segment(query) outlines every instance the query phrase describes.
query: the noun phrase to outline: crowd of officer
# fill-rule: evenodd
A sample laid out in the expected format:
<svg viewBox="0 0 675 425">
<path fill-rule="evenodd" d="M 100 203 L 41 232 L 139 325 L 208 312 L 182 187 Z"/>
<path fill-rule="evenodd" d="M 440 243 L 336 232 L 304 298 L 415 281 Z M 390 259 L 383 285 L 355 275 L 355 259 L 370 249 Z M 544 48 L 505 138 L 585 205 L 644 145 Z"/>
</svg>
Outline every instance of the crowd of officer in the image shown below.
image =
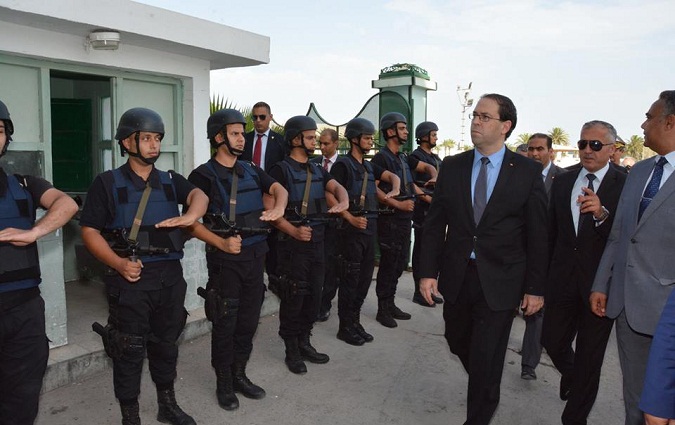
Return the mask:
<svg viewBox="0 0 675 425">
<path fill-rule="evenodd" d="M 408 136 L 406 117 L 397 113 L 384 114 L 379 127 L 387 143 L 371 162 L 365 158 L 374 145 L 377 130 L 371 121 L 358 117 L 347 123 L 345 135 L 350 145 L 349 153 L 311 160 L 316 146 L 317 123 L 308 116 L 295 116 L 285 123 L 285 136 L 270 137 L 271 108 L 260 101 L 253 133 L 245 134 L 246 117 L 234 109 L 223 109 L 212 114 L 206 123 L 212 158 L 192 171 L 187 179 L 175 172 L 156 169 L 165 130 L 160 114 L 143 107 L 128 109 L 119 120 L 115 137 L 127 162 L 119 168 L 99 174 L 90 187 L 79 218 L 84 245 L 105 267 L 104 280 L 108 304 L 108 323 L 93 325 L 112 361 L 114 393 L 119 403 L 123 425 L 140 425 L 139 400 L 143 364 L 146 357 L 157 394 L 157 421 L 182 425 L 196 424 L 193 418 L 179 406 L 174 390 L 179 338 L 188 316 L 184 306 L 187 286 L 181 264 L 184 242 L 191 236 L 204 241 L 209 281 L 197 291 L 204 299 L 206 316 L 212 323 L 211 364 L 215 372 L 216 399 L 224 410 L 234 410 L 240 405 L 236 393 L 252 399 L 264 398 L 265 390 L 251 381 L 246 374 L 265 290 L 263 272 L 265 268 L 280 300 L 279 333 L 285 344 L 287 369 L 299 375 L 307 372 L 305 361 L 320 364 L 329 362 L 329 356 L 316 350 L 311 341 L 311 331 L 324 306 L 326 317 L 337 288 L 339 325 L 337 338 L 357 347 L 375 339 L 361 326 L 360 313 L 374 273 L 376 234 L 382 258 L 377 278 L 378 321 L 389 328 L 411 317 L 394 304 L 397 282 L 407 264 L 412 217 L 419 234 L 440 162 L 430 149 L 435 146 L 437 126 L 430 122 L 421 123 L 416 132 L 421 147 L 410 157 L 399 151 Z M 4 383 L 0 388 L 0 424 L 32 424 L 37 414 L 38 399 L 48 355 L 43 302 L 39 292 L 40 274 L 36 239 L 63 226 L 78 210 L 74 201 L 42 178 L 7 174 L 0 168 L 0 249 L 3 255 L 3 271 L 0 277 L 0 371 Z M 0 156 L 6 153 L 14 128 L 7 106 L 0 101 Z M 336 288 L 322 301 L 325 268 L 329 268 Z M 282 160 L 265 161 L 281 149 L 287 153 Z M 337 134 L 324 133 L 337 149 Z M 327 228 L 330 235 L 328 255 L 324 256 Z M 36 208 L 48 211 L 36 222 Z M 416 290 L 415 302 L 427 305 Z"/>
</svg>

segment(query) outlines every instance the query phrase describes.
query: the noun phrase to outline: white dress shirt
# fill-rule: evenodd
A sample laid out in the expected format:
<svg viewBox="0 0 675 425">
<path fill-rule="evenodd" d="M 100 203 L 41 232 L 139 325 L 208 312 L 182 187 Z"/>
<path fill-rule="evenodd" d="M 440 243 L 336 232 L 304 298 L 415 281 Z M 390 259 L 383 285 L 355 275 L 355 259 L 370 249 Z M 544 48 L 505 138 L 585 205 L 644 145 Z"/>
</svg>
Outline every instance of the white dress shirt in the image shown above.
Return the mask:
<svg viewBox="0 0 675 425">
<path fill-rule="evenodd" d="M 582 187 L 588 187 L 588 182 L 587 175 L 589 171 L 582 167 L 572 189 L 570 202 L 575 232 L 578 231 L 578 227 L 580 212 L 580 205 L 577 201 L 578 197 L 586 194 L 582 191 Z M 603 179 L 610 167 L 609 162 L 602 168 L 593 173 L 596 177 L 593 183 L 594 192 L 597 194 Z"/>
</svg>

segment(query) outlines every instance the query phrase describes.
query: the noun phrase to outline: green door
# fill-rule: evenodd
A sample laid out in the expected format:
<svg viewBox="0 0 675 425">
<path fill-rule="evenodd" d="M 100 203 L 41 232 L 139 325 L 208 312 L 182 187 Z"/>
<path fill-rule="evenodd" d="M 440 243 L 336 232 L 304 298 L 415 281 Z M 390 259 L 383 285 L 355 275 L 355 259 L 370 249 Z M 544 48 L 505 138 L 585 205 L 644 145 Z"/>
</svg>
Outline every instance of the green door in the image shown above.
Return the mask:
<svg viewBox="0 0 675 425">
<path fill-rule="evenodd" d="M 55 187 L 65 192 L 86 192 L 92 181 L 91 149 L 92 139 L 92 108 L 90 99 L 51 99 L 51 106 L 53 183 Z"/>
</svg>

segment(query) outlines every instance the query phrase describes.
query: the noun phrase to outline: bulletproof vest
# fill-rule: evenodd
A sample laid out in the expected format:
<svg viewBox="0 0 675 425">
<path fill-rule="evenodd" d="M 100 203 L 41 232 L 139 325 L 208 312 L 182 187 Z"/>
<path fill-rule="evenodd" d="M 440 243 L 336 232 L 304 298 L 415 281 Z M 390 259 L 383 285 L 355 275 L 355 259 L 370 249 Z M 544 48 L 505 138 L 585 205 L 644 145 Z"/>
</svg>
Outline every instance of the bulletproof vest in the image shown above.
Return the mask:
<svg viewBox="0 0 675 425">
<path fill-rule="evenodd" d="M 406 155 L 402 153 L 395 154 L 386 148 L 379 151 L 382 153 L 385 160 L 387 170 L 396 174 L 400 179 L 400 195 L 411 195 L 415 193 L 413 186 L 414 186 L 414 182 L 411 171 L 408 164 Z M 379 188 L 386 193 L 390 191 L 392 187 L 389 183 L 380 181 Z"/>
<path fill-rule="evenodd" d="M 166 219 L 180 216 L 175 189 L 170 173 L 157 170 L 160 178 L 161 188 L 152 188 L 143 217 L 137 240 L 141 251 L 150 247 L 159 248 L 168 248 L 170 252 L 166 254 L 144 255 L 139 256 L 143 263 L 179 259 L 183 258 L 183 246 L 184 242 L 181 229 L 176 228 L 164 228 L 158 229 L 153 226 Z M 128 232 L 131 228 L 143 193 L 143 189 L 137 189 L 131 180 L 124 177 L 122 172 L 119 168 L 111 171 L 114 181 L 114 186 L 112 190 L 115 208 L 114 218 L 112 223 L 106 225 L 104 231 L 111 231 L 117 229 L 124 229 Z"/>
<path fill-rule="evenodd" d="M 364 167 L 368 174 L 368 181 L 366 187 L 366 192 L 365 203 L 363 209 L 373 211 L 378 209 L 374 171 L 371 163 L 364 160 L 362 165 L 352 158 L 347 156 L 339 156 L 337 161 L 345 164 L 349 174 L 349 187 L 346 188 L 350 199 L 350 209 L 356 210 L 360 209 L 360 199 L 362 190 L 364 174 Z M 377 218 L 377 213 L 366 216 L 369 218 Z"/>
<path fill-rule="evenodd" d="M 237 161 L 233 171 L 235 173 L 240 166 L 243 171 L 243 175 L 238 175 L 235 222 L 238 227 L 266 228 L 270 226 L 259 219 L 264 209 L 262 198 L 263 194 L 258 176 L 249 162 Z M 207 177 L 214 180 L 220 197 L 219 202 L 214 202 L 216 198 L 210 197 L 208 212 L 217 214 L 224 213 L 229 219 L 230 213 L 230 195 L 232 184 L 232 176 L 228 176 L 224 179 L 219 178 L 211 158 L 206 164 L 206 168 L 213 174 Z M 253 235 L 242 238 L 242 246 L 250 246 L 267 239 L 267 235 Z"/>
<path fill-rule="evenodd" d="M 6 243 L 0 243 L 0 292 L 5 292 L 14 283 L 20 283 L 20 289 L 38 286 L 40 282 L 40 271 L 37 246 L 35 242 L 29 245 L 21 247 Z M 22 186 L 13 174 L 7 177 L 7 184 L 4 195 L 0 197 L 0 229 L 13 228 L 26 230 L 31 229 L 35 221 L 35 210 L 31 194 Z"/>
<path fill-rule="evenodd" d="M 281 167 L 284 173 L 287 184 L 288 196 L 288 209 L 296 208 L 300 212 L 304 195 L 307 178 L 307 172 L 303 165 L 298 170 L 285 160 L 278 163 Z M 323 175 L 321 165 L 307 161 L 306 166 L 311 168 L 312 176 L 308 201 L 307 216 L 327 212 Z M 310 223 L 311 227 L 320 223 Z"/>
</svg>

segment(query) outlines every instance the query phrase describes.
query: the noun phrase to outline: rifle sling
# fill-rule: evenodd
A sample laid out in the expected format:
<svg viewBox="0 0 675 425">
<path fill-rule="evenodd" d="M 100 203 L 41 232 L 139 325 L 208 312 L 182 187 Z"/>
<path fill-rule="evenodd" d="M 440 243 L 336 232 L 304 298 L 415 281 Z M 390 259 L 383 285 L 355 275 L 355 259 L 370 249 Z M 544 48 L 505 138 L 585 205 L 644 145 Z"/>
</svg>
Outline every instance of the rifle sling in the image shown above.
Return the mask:
<svg viewBox="0 0 675 425">
<path fill-rule="evenodd" d="M 146 182 L 146 185 L 141 197 L 137 211 L 128 237 L 128 241 L 133 244 L 135 244 L 137 239 L 138 234 L 142 221 L 143 216 L 146 209 L 149 197 L 152 189 L 150 185 L 149 178 Z"/>
<path fill-rule="evenodd" d="M 306 216 L 307 214 L 309 197 L 312 180 L 311 164 L 307 161 L 307 177 L 303 197 L 301 208 L 301 215 Z"/>
<path fill-rule="evenodd" d="M 233 172 L 231 188 L 229 206 L 229 218 L 228 218 L 231 223 L 234 223 L 236 218 L 236 209 L 238 185 L 238 175 L 236 169 L 236 163 L 234 168 L 233 166 Z"/>
<path fill-rule="evenodd" d="M 404 162 L 403 155 L 398 154 L 398 157 L 401 163 L 402 171 L 403 189 L 407 192 L 409 191 L 407 175 L 406 170 L 406 166 Z"/>
<path fill-rule="evenodd" d="M 359 205 L 362 209 L 365 207 L 366 189 L 367 191 L 368 176 L 369 178 L 368 172 L 364 164 L 364 172 L 360 198 Z"/>
</svg>

